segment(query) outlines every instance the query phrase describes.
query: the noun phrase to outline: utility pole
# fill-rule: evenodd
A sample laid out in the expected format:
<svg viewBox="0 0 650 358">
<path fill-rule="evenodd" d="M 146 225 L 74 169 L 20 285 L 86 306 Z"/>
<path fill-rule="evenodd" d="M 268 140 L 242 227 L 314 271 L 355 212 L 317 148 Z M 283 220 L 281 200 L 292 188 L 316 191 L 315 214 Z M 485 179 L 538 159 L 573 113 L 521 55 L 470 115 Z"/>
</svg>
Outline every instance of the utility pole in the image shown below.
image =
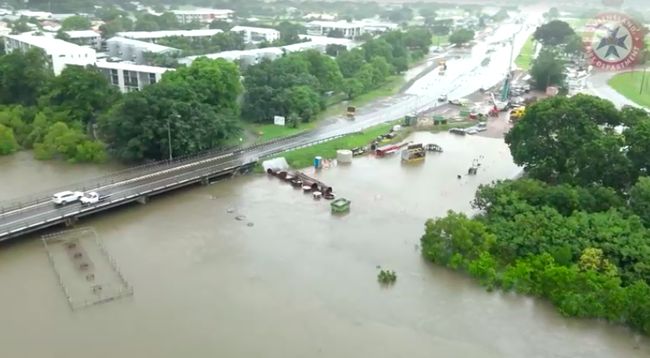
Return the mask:
<svg viewBox="0 0 650 358">
<path fill-rule="evenodd" d="M 171 135 L 170 120 L 171 119 L 167 118 L 167 125 L 168 143 L 168 147 L 169 161 L 172 161 L 173 157 L 172 152 Z"/>
<path fill-rule="evenodd" d="M 167 121 L 167 125 L 168 143 L 168 147 L 169 161 L 172 161 L 173 157 L 172 147 L 171 136 L 171 130 L 170 119 L 168 116 Z M 176 113 L 173 113 L 172 117 L 176 120 L 180 119 L 180 115 Z"/>
</svg>

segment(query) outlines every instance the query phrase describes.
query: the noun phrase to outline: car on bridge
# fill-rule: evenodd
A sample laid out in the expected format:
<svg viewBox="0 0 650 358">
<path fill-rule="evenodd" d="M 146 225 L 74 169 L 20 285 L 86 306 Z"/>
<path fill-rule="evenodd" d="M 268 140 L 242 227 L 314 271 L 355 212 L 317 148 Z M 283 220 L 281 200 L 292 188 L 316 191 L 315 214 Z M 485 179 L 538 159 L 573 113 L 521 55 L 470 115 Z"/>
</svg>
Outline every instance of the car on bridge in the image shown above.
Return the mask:
<svg viewBox="0 0 650 358">
<path fill-rule="evenodd" d="M 84 193 L 77 191 L 62 191 L 64 192 L 55 193 L 52 198 L 52 202 L 57 206 L 62 206 L 68 204 L 79 201 L 83 197 Z"/>
<path fill-rule="evenodd" d="M 88 192 L 83 194 L 83 196 L 79 199 L 82 205 L 85 206 L 98 203 L 103 201 L 107 199 L 111 195 L 102 195 L 96 192 Z"/>
</svg>

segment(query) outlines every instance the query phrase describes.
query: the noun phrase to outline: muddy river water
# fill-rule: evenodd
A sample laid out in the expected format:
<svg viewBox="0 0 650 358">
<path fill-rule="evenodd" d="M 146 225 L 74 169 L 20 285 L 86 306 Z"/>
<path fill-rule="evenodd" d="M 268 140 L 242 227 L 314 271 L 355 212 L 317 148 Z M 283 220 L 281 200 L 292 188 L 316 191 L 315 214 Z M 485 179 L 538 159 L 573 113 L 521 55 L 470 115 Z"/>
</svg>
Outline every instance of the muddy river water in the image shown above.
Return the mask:
<svg viewBox="0 0 650 358">
<path fill-rule="evenodd" d="M 471 212 L 470 201 L 478 185 L 518 173 L 502 140 L 479 137 L 457 137 L 447 134 L 416 133 L 414 140 L 440 144 L 446 152 L 429 155 L 421 165 L 402 165 L 398 156 L 380 159 L 370 157 L 355 159 L 351 165 L 324 169 L 315 175 L 332 186 L 337 194 L 353 201 L 349 215 L 331 216 L 328 201 L 317 201 L 273 177 L 252 175 L 191 188 L 82 221 L 80 225 L 94 228 L 134 291 L 133 296 L 77 310 L 70 310 L 39 237 L 34 235 L 0 247 L 0 357 L 279 357 L 647 357 L 650 353 L 649 341 L 623 328 L 599 322 L 563 318 L 546 302 L 501 292 L 488 292 L 466 277 L 429 264 L 420 258 L 418 245 L 426 218 L 443 215 L 448 210 Z M 0 198 L 18 196 L 37 183 L 44 189 L 61 185 L 72 178 L 93 177 L 107 169 L 49 163 L 46 172 L 21 152 L 20 160 L 1 158 Z M 384 289 L 377 284 L 378 266 L 397 271 L 396 285 Z M 477 176 L 457 178 L 478 157 L 482 166 Z"/>
</svg>

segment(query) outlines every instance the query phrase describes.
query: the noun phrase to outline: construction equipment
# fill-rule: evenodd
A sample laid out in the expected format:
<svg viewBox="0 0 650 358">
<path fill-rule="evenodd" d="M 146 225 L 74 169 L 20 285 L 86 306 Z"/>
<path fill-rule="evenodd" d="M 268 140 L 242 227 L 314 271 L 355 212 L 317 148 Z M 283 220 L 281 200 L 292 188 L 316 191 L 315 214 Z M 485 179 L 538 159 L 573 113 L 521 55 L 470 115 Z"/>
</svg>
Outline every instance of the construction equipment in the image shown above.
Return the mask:
<svg viewBox="0 0 650 358">
<path fill-rule="evenodd" d="M 510 120 L 514 122 L 522 118 L 525 113 L 525 111 L 526 107 L 521 106 L 523 107 L 518 107 L 512 110 L 510 114 Z"/>
</svg>

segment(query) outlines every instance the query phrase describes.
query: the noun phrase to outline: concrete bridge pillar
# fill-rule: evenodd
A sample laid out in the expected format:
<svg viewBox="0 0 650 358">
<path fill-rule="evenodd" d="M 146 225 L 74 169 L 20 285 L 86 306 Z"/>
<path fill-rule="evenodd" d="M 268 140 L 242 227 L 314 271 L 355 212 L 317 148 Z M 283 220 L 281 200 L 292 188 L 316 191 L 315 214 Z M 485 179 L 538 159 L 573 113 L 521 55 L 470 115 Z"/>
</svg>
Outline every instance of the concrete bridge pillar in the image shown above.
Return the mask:
<svg viewBox="0 0 650 358">
<path fill-rule="evenodd" d="M 78 220 L 78 218 L 76 217 L 69 217 L 65 219 L 64 223 L 66 227 L 71 227 L 75 225 Z"/>
<path fill-rule="evenodd" d="M 139 203 L 142 204 L 147 204 L 149 200 L 149 197 L 145 195 L 141 196 L 137 199 L 138 204 Z"/>
</svg>

